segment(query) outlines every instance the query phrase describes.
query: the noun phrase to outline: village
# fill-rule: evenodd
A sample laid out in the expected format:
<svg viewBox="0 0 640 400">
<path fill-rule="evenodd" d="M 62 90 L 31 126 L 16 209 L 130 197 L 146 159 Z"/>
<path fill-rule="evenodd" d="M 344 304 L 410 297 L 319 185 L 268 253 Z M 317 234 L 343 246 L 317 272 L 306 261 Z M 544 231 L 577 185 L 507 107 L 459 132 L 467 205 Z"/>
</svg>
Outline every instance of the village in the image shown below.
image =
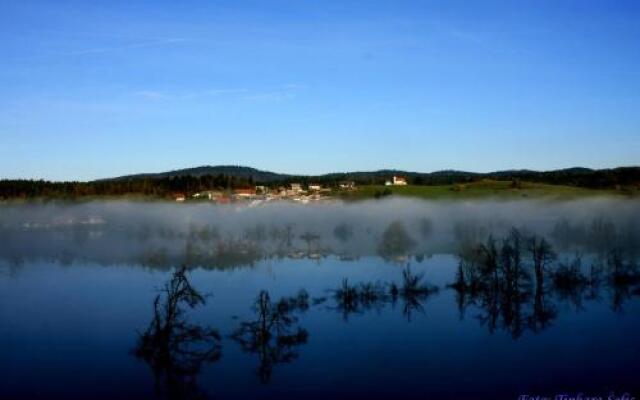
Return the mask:
<svg viewBox="0 0 640 400">
<path fill-rule="evenodd" d="M 258 185 L 251 187 L 240 187 L 227 190 L 210 190 L 202 191 L 190 194 L 178 193 L 174 195 L 176 202 L 197 201 L 208 201 L 219 204 L 226 204 L 236 202 L 250 202 L 251 205 L 255 205 L 265 202 L 283 200 L 298 202 L 304 204 L 311 202 L 324 202 L 333 200 L 336 194 L 358 190 L 355 181 L 343 181 L 338 183 L 337 187 L 331 187 L 317 183 L 310 183 L 305 185 L 301 183 L 291 183 L 274 187 L 263 185 Z M 406 177 L 394 176 L 385 182 L 385 186 L 402 186 L 407 185 Z"/>
</svg>

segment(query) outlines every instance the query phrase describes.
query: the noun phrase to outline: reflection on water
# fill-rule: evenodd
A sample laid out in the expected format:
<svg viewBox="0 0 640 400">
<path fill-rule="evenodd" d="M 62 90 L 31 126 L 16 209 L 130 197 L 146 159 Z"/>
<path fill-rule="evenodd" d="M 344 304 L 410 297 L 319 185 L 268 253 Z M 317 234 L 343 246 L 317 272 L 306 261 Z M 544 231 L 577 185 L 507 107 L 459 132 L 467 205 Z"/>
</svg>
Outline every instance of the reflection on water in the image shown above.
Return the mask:
<svg viewBox="0 0 640 400">
<path fill-rule="evenodd" d="M 301 290 L 296 297 L 283 298 L 276 302 L 272 302 L 267 291 L 261 291 L 256 300 L 253 309 L 255 313 L 256 319 L 251 321 L 245 321 L 233 332 L 232 337 L 242 348 L 244 352 L 257 354 L 259 361 L 257 373 L 262 383 L 268 383 L 275 365 L 282 363 L 289 363 L 297 359 L 296 347 L 306 343 L 308 336 L 308 332 L 297 325 L 298 320 L 295 313 L 306 311 L 309 307 L 309 297 L 306 291 Z"/>
<path fill-rule="evenodd" d="M 555 306 L 546 297 L 545 272 L 549 271 L 555 254 L 546 239 L 534 236 L 526 238 L 515 228 L 499 243 L 491 236 L 484 242 L 467 249 L 461 254 L 455 282 L 451 286 L 457 293 L 456 297 L 461 318 L 470 304 L 481 310 L 477 318 L 490 332 L 501 329 L 509 332 L 514 339 L 520 337 L 526 329 L 537 332 L 548 327 L 556 316 Z"/>
<path fill-rule="evenodd" d="M 537 334 L 550 327 L 558 316 L 557 303 L 568 302 L 578 311 L 584 310 L 584 302 L 602 300 L 602 295 L 609 293 L 612 311 L 621 312 L 624 301 L 640 295 L 640 275 L 634 259 L 625 259 L 619 249 L 605 251 L 604 259 L 595 258 L 586 271 L 578 254 L 569 261 L 556 262 L 557 256 L 549 242 L 543 237 L 526 235 L 513 228 L 505 238 L 497 239 L 492 236 L 470 248 L 463 249 L 458 256 L 459 262 L 454 282 L 447 285 L 454 292 L 461 319 L 469 309 L 473 309 L 477 320 L 491 333 L 501 329 L 517 340 L 527 331 Z M 216 361 L 220 357 L 219 336 L 216 331 L 188 324 L 183 319 L 182 303 L 192 307 L 204 302 L 204 298 L 190 286 L 184 267 L 177 270 L 163 290 L 166 300 L 161 304 L 159 294 L 154 303 L 154 318 L 147 331 L 141 337 L 135 354 L 148 362 L 158 380 L 164 380 L 169 393 L 185 393 L 184 378 L 188 378 L 188 393 L 196 393 L 195 378 L 203 363 Z M 324 304 L 327 299 L 320 297 L 311 302 L 308 292 L 302 288 L 297 295 L 272 301 L 268 291 L 260 291 L 253 305 L 254 318 L 240 323 L 230 336 L 246 353 L 255 354 L 259 359 L 256 373 L 264 384 L 269 383 L 276 364 L 291 363 L 298 358 L 297 348 L 309 340 L 309 332 L 298 325 L 298 314 L 306 312 Z M 351 284 L 346 277 L 338 288 L 327 290 L 332 294 L 329 308 L 341 314 L 344 321 L 348 321 L 350 315 L 380 311 L 390 305 L 394 310 L 400 301 L 403 315 L 409 323 L 416 312 L 424 314 L 424 303 L 439 291 L 439 287 L 425 282 L 424 273 L 413 273 L 407 265 L 401 272 L 401 283 L 376 281 Z M 187 348 L 197 342 L 201 343 L 200 350 Z"/>
<path fill-rule="evenodd" d="M 558 252 L 574 251 L 604 253 L 615 248 L 638 255 L 640 208 L 636 201 L 602 200 L 556 203 L 532 202 L 475 202 L 429 203 L 404 199 L 358 203 L 354 205 L 284 206 L 278 204 L 261 208 L 237 209 L 221 206 L 180 206 L 158 203 L 97 202 L 80 204 L 0 205 L 0 238 L 5 245 L 0 248 L 0 258 L 14 265 L 30 261 L 45 260 L 70 264 L 76 261 L 88 261 L 106 265 L 121 264 L 139 264 L 155 268 L 167 268 L 183 264 L 214 269 L 227 269 L 254 265 L 263 260 L 288 258 L 321 260 L 334 253 L 346 261 L 374 255 L 400 263 L 406 262 L 410 257 L 420 260 L 433 254 L 453 253 L 470 248 L 489 234 L 505 235 L 514 225 L 528 234 L 534 233 L 551 241 Z"/>
<path fill-rule="evenodd" d="M 409 253 L 415 246 L 415 242 L 408 233 L 402 222 L 398 221 L 392 221 L 384 231 L 378 247 L 378 251 L 381 256 L 387 259 L 390 259 L 402 257 Z"/>
<path fill-rule="evenodd" d="M 204 397 L 196 383 L 197 376 L 204 364 L 214 362 L 221 358 L 220 334 L 214 329 L 189 323 L 185 307 L 192 308 L 205 303 L 205 298 L 192 287 L 186 276 L 186 267 L 181 267 L 173 275 L 170 281 L 163 286 L 162 293 L 155 298 L 153 306 L 154 311 L 152 320 L 146 331 L 140 335 L 134 354 L 148 364 L 153 372 L 156 382 L 156 394 L 170 398 L 193 399 Z"/>
<path fill-rule="evenodd" d="M 127 365 L 126 357 L 141 362 L 153 384 L 150 396 L 162 398 L 253 397 L 281 397 L 293 390 L 299 397 L 310 397 L 310 388 L 322 388 L 327 396 L 360 398 L 391 393 L 388 385 L 407 397 L 457 398 L 456 375 L 464 372 L 467 389 L 479 398 L 516 398 L 520 390 L 636 390 L 632 371 L 639 367 L 640 347 L 631 338 L 640 326 L 639 203 L 609 201 L 573 203 L 461 203 L 451 204 L 381 201 L 356 207 L 344 205 L 246 210 L 178 206 L 111 203 L 77 205 L 5 206 L 0 218 L 0 261 L 11 274 L 0 275 L 6 295 L 1 309 L 5 352 L 12 354 L 11 343 L 20 343 L 24 352 L 0 364 L 2 373 L 21 366 L 21 356 L 40 357 L 50 350 L 38 350 L 31 320 L 10 310 L 30 303 L 36 319 L 46 319 L 43 303 L 15 293 L 36 293 L 29 282 L 47 281 L 39 290 L 50 291 L 49 282 L 58 282 L 66 290 L 42 296 L 53 305 L 83 310 L 83 302 L 98 303 L 98 293 L 81 292 L 76 303 L 63 298 L 79 289 L 60 272 L 51 272 L 57 264 L 73 267 L 63 270 L 76 274 L 86 265 L 117 266 L 100 273 L 124 276 L 123 280 L 105 285 L 101 300 L 128 299 L 111 307 L 111 314 L 128 315 L 129 306 L 138 305 L 146 314 L 123 326 L 126 351 L 111 351 L 107 363 Z M 513 365 L 516 357 L 531 368 L 541 363 L 540 347 L 564 348 L 584 364 L 571 367 L 548 366 L 565 381 L 545 380 L 545 371 Z M 165 280 L 150 298 L 145 292 L 113 290 L 142 268 L 150 274 L 138 283 L 141 288 L 159 287 L 145 280 L 158 274 Z M 62 343 L 86 340 L 91 312 L 76 320 L 76 330 L 61 330 L 51 335 Z M 595 376 L 585 355 L 595 348 L 609 349 L 597 354 L 603 365 Z M 25 389 L 13 374 L 13 384 L 0 392 L 9 397 Z M 25 367 L 21 379 L 43 379 L 41 373 Z M 60 389 L 61 397 L 81 397 L 70 388 Z M 417 384 L 425 375 L 431 379 L 428 389 Z M 41 264 L 48 267 L 34 275 L 29 271 Z M 96 395 L 94 386 L 88 384 L 84 394 Z M 393 366 L 383 374 L 377 363 Z M 72 363 L 81 356 L 72 354 L 64 362 Z M 145 378 L 136 374 L 136 388 Z M 477 354 L 489 345 L 491 353 Z"/>
<path fill-rule="evenodd" d="M 399 285 L 394 282 L 368 282 L 355 285 L 350 285 L 347 278 L 343 279 L 342 284 L 339 288 L 332 290 L 334 300 L 336 304 L 335 309 L 342 314 L 344 321 L 348 320 L 349 314 L 358 314 L 373 310 L 380 310 L 389 303 L 395 308 L 398 301 L 402 301 L 402 313 L 410 323 L 413 312 L 424 312 L 423 303 L 432 295 L 438 292 L 437 287 L 422 282 L 424 274 L 413 274 L 408 266 L 402 272 L 402 283 Z"/>
</svg>

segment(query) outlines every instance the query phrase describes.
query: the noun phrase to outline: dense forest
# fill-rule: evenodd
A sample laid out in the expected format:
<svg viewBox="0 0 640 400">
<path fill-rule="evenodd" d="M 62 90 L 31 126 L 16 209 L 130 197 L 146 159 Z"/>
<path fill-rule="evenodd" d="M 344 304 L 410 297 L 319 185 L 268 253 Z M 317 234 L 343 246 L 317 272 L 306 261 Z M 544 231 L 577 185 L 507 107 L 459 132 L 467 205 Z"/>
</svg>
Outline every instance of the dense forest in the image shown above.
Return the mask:
<svg viewBox="0 0 640 400">
<path fill-rule="evenodd" d="M 137 195 L 157 197 L 168 197 L 178 193 L 193 193 L 204 190 L 241 188 L 260 184 L 272 187 L 298 182 L 304 184 L 317 183 L 330 187 L 337 187 L 341 181 L 354 181 L 357 185 L 382 184 L 393 175 L 400 175 L 406 177 L 409 184 L 418 185 L 440 185 L 471 182 L 487 179 L 507 181 L 521 181 L 602 189 L 610 189 L 622 187 L 640 187 L 640 167 L 624 167 L 612 169 L 594 170 L 583 168 L 577 168 L 542 172 L 525 170 L 502 171 L 489 173 L 476 173 L 460 171 L 441 171 L 430 173 L 425 173 L 391 170 L 368 172 L 336 173 L 317 176 L 300 176 L 280 174 L 243 167 L 226 166 L 222 167 L 202 167 L 157 174 L 136 175 L 86 182 L 54 182 L 42 180 L 0 180 L 0 199 L 49 197 L 54 198 L 69 198 L 91 196 L 108 196 Z"/>
<path fill-rule="evenodd" d="M 40 197 L 65 198 L 92 196 L 110 196 L 137 195 L 157 197 L 168 197 L 178 193 L 191 193 L 214 189 L 229 189 L 239 187 L 246 187 L 254 184 L 253 178 L 241 178 L 225 175 L 207 175 L 203 176 L 182 176 L 162 178 L 144 178 L 109 180 L 85 182 L 55 182 L 40 180 L 0 180 L 0 198 L 6 199 L 15 198 L 36 198 Z"/>
</svg>

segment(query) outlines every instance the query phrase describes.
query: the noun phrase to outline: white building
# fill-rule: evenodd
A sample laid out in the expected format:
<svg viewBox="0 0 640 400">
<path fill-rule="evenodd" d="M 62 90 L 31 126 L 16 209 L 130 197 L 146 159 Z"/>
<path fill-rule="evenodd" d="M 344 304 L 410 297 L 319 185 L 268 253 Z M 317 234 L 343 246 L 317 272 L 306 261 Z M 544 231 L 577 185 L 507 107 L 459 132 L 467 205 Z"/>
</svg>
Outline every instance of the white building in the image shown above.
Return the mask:
<svg viewBox="0 0 640 400">
<path fill-rule="evenodd" d="M 344 181 L 339 183 L 339 188 L 343 190 L 350 190 L 355 189 L 355 182 L 353 181 Z"/>
<path fill-rule="evenodd" d="M 407 185 L 407 182 L 405 177 L 395 176 L 393 176 L 393 185 L 398 185 L 402 186 L 403 185 Z"/>
<path fill-rule="evenodd" d="M 220 191 L 209 190 L 207 191 L 200 192 L 193 194 L 193 196 L 191 197 L 198 199 L 203 199 L 214 200 L 222 196 L 224 194 Z"/>
<path fill-rule="evenodd" d="M 300 183 L 292 183 L 290 184 L 291 188 L 291 192 L 297 194 L 303 191 L 302 186 Z"/>
</svg>

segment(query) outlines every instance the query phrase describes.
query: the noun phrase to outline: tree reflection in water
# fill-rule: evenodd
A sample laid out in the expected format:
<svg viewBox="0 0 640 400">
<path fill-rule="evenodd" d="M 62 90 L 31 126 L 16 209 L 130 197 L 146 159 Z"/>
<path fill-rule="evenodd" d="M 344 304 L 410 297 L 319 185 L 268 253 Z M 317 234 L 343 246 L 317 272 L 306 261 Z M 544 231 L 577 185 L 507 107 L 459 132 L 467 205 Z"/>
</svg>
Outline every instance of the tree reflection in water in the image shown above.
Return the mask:
<svg viewBox="0 0 640 400">
<path fill-rule="evenodd" d="M 590 264 L 586 264 L 581 253 L 570 254 L 567 250 L 558 256 L 547 240 L 539 236 L 527 235 L 514 228 L 503 238 L 497 239 L 490 235 L 482 241 L 480 230 L 473 235 L 462 235 L 456 280 L 448 286 L 454 290 L 461 319 L 470 309 L 488 332 L 505 331 L 515 340 L 527 332 L 539 333 L 551 326 L 558 317 L 559 303 L 569 303 L 579 312 L 587 301 L 607 301 L 614 312 L 622 312 L 625 301 L 640 294 L 640 279 L 636 255 L 630 247 L 612 245 L 596 254 L 588 253 Z M 351 315 L 373 311 L 380 312 L 390 305 L 402 304 L 402 314 L 410 322 L 417 313 L 424 313 L 424 303 L 439 289 L 425 282 L 424 273 L 414 273 L 407 264 L 400 282 L 366 282 L 354 284 L 345 279 L 339 287 L 332 290 L 329 298 L 310 299 L 306 291 L 302 290 L 295 296 L 272 301 L 267 291 L 260 291 L 254 303 L 255 318 L 241 323 L 230 336 L 244 351 L 258 356 L 259 364 L 256 372 L 261 382 L 268 383 L 277 364 L 290 363 L 297 359 L 299 347 L 308 341 L 308 332 L 297 324 L 300 313 L 331 300 L 329 308 L 340 313 L 346 322 Z M 190 285 L 184 267 L 177 271 L 155 299 L 153 320 L 139 339 L 135 355 L 148 363 L 153 370 L 159 392 L 170 398 L 199 398 L 203 396 L 196 383 L 196 377 L 205 363 L 214 362 L 220 358 L 220 336 L 215 330 L 188 323 L 184 311 L 205 303 L 205 298 Z M 595 224 L 592 230 L 606 236 L 610 230 L 606 224 Z M 404 246 L 388 245 L 386 249 L 407 250 Z M 403 253 L 390 250 L 387 255 Z"/>
<path fill-rule="evenodd" d="M 611 308 L 617 312 L 621 312 L 623 303 L 638 291 L 637 286 L 640 282 L 640 278 L 633 255 L 625 257 L 620 249 L 608 248 L 603 265 L 592 264 L 589 269 L 584 268 L 579 253 L 570 261 L 553 262 L 557 257 L 551 246 L 544 238 L 533 236 L 527 238 L 516 229 L 512 229 L 508 236 L 499 243 L 490 235 L 486 242 L 471 246 L 465 242 L 459 257 L 459 264 L 455 282 L 449 286 L 455 290 L 461 318 L 465 315 L 466 309 L 472 306 L 479 311 L 476 318 L 492 332 L 498 329 L 508 331 L 515 340 L 527 330 L 536 333 L 546 329 L 557 317 L 557 307 L 553 299 L 571 303 L 578 311 L 583 309 L 583 301 L 600 299 L 601 288 L 605 286 L 611 297 Z M 608 231 L 603 224 L 598 224 L 598 231 Z"/>
<path fill-rule="evenodd" d="M 308 332 L 304 329 L 297 326 L 298 319 L 296 313 L 306 311 L 309 307 L 309 297 L 306 291 L 301 290 L 296 297 L 283 298 L 276 302 L 271 301 L 268 291 L 260 291 L 253 308 L 257 318 L 256 320 L 242 322 L 232 335 L 233 339 L 238 343 L 245 352 L 257 354 L 259 358 L 259 367 L 256 371 L 262 383 L 269 383 L 275 364 L 289 363 L 295 360 L 298 356 L 295 348 L 307 342 Z"/>
<path fill-rule="evenodd" d="M 526 329 L 537 332 L 547 327 L 557 315 L 555 306 L 547 300 L 544 282 L 544 273 L 555 256 L 548 242 L 543 238 L 534 237 L 526 238 L 516 229 L 512 229 L 510 233 L 499 243 L 491 236 L 483 243 L 478 244 L 471 248 L 466 244 L 461 255 L 455 282 L 451 286 L 456 292 L 458 307 L 462 319 L 468 306 L 473 306 L 480 311 L 476 317 L 491 333 L 499 329 L 509 332 L 514 339 L 520 337 Z M 525 261 L 525 250 L 532 256 L 530 264 Z"/>
<path fill-rule="evenodd" d="M 410 235 L 404 225 L 401 221 L 393 221 L 383 232 L 381 240 L 378 246 L 378 254 L 383 258 L 387 260 L 403 260 L 417 244 Z"/>
<path fill-rule="evenodd" d="M 218 361 L 221 356 L 220 335 L 216 330 L 189 323 L 185 315 L 185 307 L 191 308 L 205 304 L 205 298 L 192 287 L 186 275 L 186 266 L 175 271 L 171 280 L 165 284 L 155 299 L 153 319 L 145 332 L 141 334 L 134 352 L 135 356 L 143 360 L 152 368 L 156 381 L 156 391 L 159 396 L 172 399 L 206 398 L 197 385 L 196 378 L 204 364 Z"/>
<path fill-rule="evenodd" d="M 398 287 L 394 282 L 390 286 L 390 294 L 393 305 L 395 305 L 399 299 L 403 301 L 403 314 L 410 323 L 412 316 L 414 312 L 424 313 L 424 302 L 432 295 L 438 292 L 438 287 L 423 282 L 424 273 L 414 274 L 411 271 L 409 266 L 402 273 L 403 278 L 402 285 Z"/>
<path fill-rule="evenodd" d="M 379 312 L 388 304 L 396 305 L 399 300 L 403 300 L 403 314 L 410 322 L 414 311 L 424 312 L 423 302 L 430 296 L 438 291 L 437 287 L 422 282 L 425 274 L 413 274 L 408 266 L 403 272 L 403 282 L 399 285 L 395 283 L 368 282 L 355 285 L 349 284 L 348 280 L 344 279 L 340 287 L 331 291 L 336 304 L 335 309 L 341 313 L 346 322 L 351 314 L 358 314 L 372 310 Z"/>
</svg>

